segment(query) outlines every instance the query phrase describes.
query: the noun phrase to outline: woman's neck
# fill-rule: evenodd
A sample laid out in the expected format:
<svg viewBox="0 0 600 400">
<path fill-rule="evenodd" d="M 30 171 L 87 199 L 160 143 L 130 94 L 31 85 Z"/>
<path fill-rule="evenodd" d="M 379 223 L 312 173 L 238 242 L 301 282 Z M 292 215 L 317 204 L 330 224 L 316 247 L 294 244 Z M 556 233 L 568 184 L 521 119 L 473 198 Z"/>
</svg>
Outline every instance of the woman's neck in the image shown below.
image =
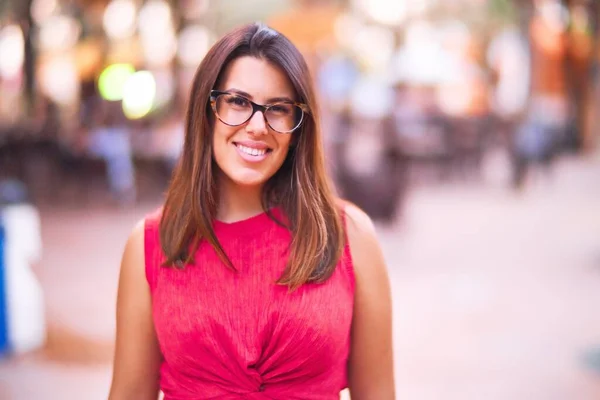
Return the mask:
<svg viewBox="0 0 600 400">
<path fill-rule="evenodd" d="M 259 214 L 264 211 L 262 204 L 262 187 L 258 186 L 246 187 L 238 185 L 226 178 L 220 180 L 219 187 L 219 204 L 217 212 L 217 220 L 224 222 L 233 222 L 243 220 Z"/>
</svg>

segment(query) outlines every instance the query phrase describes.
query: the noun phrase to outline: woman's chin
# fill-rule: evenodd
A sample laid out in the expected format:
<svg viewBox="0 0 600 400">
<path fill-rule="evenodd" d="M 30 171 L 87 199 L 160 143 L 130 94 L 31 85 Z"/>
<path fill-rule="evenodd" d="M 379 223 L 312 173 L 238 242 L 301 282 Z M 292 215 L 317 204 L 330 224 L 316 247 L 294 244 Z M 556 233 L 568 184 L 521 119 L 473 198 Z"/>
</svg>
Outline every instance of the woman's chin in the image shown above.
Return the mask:
<svg viewBox="0 0 600 400">
<path fill-rule="evenodd" d="M 268 179 L 264 174 L 253 171 L 244 172 L 235 174 L 235 176 L 230 176 L 231 181 L 236 185 L 246 188 L 251 188 L 255 187 L 257 188 L 261 187 L 265 184 Z"/>
</svg>

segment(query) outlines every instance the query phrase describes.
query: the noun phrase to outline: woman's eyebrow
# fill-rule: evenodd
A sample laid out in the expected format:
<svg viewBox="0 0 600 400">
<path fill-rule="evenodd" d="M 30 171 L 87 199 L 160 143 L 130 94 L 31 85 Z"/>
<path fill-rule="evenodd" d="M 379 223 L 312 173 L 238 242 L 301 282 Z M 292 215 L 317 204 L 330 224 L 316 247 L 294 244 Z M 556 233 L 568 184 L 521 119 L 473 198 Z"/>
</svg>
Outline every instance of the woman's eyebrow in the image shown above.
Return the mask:
<svg viewBox="0 0 600 400">
<path fill-rule="evenodd" d="M 289 97 L 285 96 L 281 96 L 279 97 L 275 97 L 267 99 L 267 102 L 264 104 L 270 104 L 272 103 L 285 101 L 288 102 L 295 102 L 294 100 Z M 225 91 L 234 93 L 242 96 L 247 98 L 251 100 L 253 99 L 253 96 L 248 93 L 236 88 L 232 88 L 225 90 Z"/>
<path fill-rule="evenodd" d="M 294 100 L 286 96 L 282 97 L 279 97 L 271 98 L 267 100 L 267 104 L 269 104 L 279 102 L 291 102 L 291 103 L 295 102 Z"/>
<path fill-rule="evenodd" d="M 254 97 L 248 93 L 238 89 L 234 88 L 224 90 L 227 92 L 231 92 L 240 95 L 249 99 L 251 99 Z"/>
</svg>

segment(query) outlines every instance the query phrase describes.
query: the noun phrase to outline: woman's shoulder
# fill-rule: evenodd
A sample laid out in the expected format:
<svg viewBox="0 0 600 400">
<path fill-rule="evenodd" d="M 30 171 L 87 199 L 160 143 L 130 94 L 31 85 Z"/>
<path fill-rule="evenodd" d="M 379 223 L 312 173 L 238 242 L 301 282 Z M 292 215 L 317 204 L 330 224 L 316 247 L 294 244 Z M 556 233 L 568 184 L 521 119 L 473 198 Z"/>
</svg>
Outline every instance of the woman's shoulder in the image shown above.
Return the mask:
<svg viewBox="0 0 600 400">
<path fill-rule="evenodd" d="M 353 262 L 355 272 L 358 278 L 363 275 L 364 269 L 371 269 L 373 265 L 373 261 L 381 258 L 381 250 L 377 236 L 375 226 L 372 220 L 366 212 L 356 205 L 341 198 L 338 202 L 342 213 L 348 244 Z"/>
<path fill-rule="evenodd" d="M 144 281 L 148 282 L 151 288 L 154 288 L 157 260 L 161 260 L 160 255 L 159 226 L 162 215 L 162 207 L 148 213 L 136 223 L 130 233 L 126 243 L 122 261 L 122 269 L 127 271 L 141 279 L 145 275 Z"/>
<path fill-rule="evenodd" d="M 350 201 L 341 198 L 336 200 L 337 206 L 341 213 L 348 236 L 375 235 L 375 227 L 372 220 L 366 212 Z"/>
<path fill-rule="evenodd" d="M 147 246 L 149 239 L 157 237 L 161 218 L 162 216 L 162 207 L 161 207 L 148 213 L 136 222 L 129 234 L 126 247 L 130 247 L 133 246 L 138 248 L 145 249 Z"/>
<path fill-rule="evenodd" d="M 145 226 L 153 226 L 158 227 L 159 224 L 161 220 L 163 212 L 163 206 L 161 206 L 147 213 L 141 221 Z"/>
</svg>

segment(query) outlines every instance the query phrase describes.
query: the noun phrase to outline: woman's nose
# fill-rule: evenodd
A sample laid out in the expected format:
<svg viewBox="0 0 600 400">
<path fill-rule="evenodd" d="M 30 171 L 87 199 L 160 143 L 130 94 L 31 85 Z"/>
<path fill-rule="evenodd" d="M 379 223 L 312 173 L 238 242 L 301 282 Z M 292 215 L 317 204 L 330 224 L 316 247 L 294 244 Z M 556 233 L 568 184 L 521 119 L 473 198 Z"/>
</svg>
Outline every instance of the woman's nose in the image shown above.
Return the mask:
<svg viewBox="0 0 600 400">
<path fill-rule="evenodd" d="M 264 115 L 262 111 L 257 111 L 250 119 L 247 124 L 246 129 L 249 133 L 257 134 L 258 135 L 262 134 L 266 134 L 268 130 L 266 121 Z"/>
</svg>

